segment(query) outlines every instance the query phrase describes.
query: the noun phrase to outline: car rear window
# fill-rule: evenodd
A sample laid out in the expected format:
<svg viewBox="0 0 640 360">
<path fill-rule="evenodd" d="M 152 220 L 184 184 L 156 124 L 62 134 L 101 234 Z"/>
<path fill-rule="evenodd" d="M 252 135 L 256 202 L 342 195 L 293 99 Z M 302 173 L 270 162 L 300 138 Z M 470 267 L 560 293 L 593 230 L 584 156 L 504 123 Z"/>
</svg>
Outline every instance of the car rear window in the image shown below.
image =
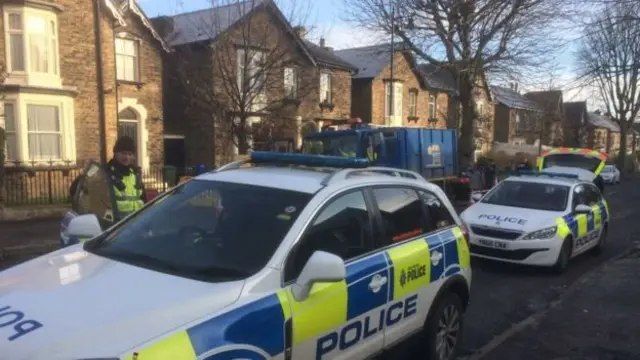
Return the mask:
<svg viewBox="0 0 640 360">
<path fill-rule="evenodd" d="M 509 180 L 502 182 L 482 199 L 481 203 L 496 205 L 551 211 L 562 211 L 566 209 L 570 188 L 571 187 L 564 185 L 532 182 L 516 181 Z"/>
<path fill-rule="evenodd" d="M 311 198 L 310 194 L 266 187 L 214 181 L 192 180 L 180 186 L 131 218 L 126 223 L 88 245 L 89 250 L 101 255 L 132 264 L 186 277 L 212 281 L 244 278 L 255 273 L 264 267 L 290 229 L 293 223 Z"/>
<path fill-rule="evenodd" d="M 546 168 L 554 166 L 569 167 L 575 167 L 590 171 L 595 173 L 597 169 L 601 162 L 601 160 L 597 158 L 576 154 L 554 154 L 552 155 L 548 155 L 544 157 L 543 168 Z"/>
</svg>

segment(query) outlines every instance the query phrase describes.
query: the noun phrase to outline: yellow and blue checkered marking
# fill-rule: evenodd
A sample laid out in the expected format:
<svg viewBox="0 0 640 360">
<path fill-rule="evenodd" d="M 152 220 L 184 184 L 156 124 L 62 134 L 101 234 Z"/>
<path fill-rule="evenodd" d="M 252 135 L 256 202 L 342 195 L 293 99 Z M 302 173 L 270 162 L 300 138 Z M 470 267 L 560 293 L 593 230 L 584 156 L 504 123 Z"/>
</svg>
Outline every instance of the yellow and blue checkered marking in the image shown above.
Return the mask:
<svg viewBox="0 0 640 360">
<path fill-rule="evenodd" d="M 346 324 L 351 320 L 403 298 L 409 297 L 431 283 L 455 274 L 469 267 L 469 250 L 459 228 L 453 227 L 431 235 L 406 242 L 348 265 L 344 282 L 315 285 L 306 301 L 298 302 L 293 299 L 290 289 L 284 289 L 174 334 L 137 352 L 138 358 L 154 360 L 194 359 L 206 354 L 208 360 L 227 360 L 230 356 L 255 360 L 264 360 L 282 353 L 287 345 L 285 341 L 287 322 L 292 321 L 292 344 L 296 345 L 323 335 Z M 369 289 L 369 282 L 377 275 L 388 278 L 376 294 Z M 228 349 L 221 353 L 211 354 L 212 350 L 223 347 Z M 136 359 L 132 353 L 127 359 Z M 431 261 L 434 256 L 438 257 L 437 261 Z"/>
<path fill-rule="evenodd" d="M 608 207 L 605 201 L 602 201 L 592 207 L 592 212 L 584 216 L 575 216 L 572 214 L 563 215 L 562 219 L 570 231 L 574 238 L 580 238 L 584 236 L 588 233 L 598 228 L 608 221 L 609 218 Z"/>
</svg>

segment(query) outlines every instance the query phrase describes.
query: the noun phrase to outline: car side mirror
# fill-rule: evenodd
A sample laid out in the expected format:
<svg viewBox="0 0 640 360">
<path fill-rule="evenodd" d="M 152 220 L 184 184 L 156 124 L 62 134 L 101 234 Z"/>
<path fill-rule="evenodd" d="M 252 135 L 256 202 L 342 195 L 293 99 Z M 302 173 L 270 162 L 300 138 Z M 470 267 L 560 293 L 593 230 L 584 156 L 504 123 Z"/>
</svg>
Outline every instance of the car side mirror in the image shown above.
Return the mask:
<svg viewBox="0 0 640 360">
<path fill-rule="evenodd" d="M 98 218 L 93 214 L 86 214 L 75 217 L 71 220 L 67 228 L 67 232 L 68 236 L 72 237 L 81 238 L 92 238 L 102 233 L 102 230 Z"/>
<path fill-rule="evenodd" d="M 592 208 L 590 206 L 582 204 L 580 204 L 576 206 L 574 210 L 574 213 L 579 214 L 586 214 L 591 212 L 592 210 Z"/>
<path fill-rule="evenodd" d="M 336 255 L 322 251 L 315 251 L 306 263 L 296 281 L 292 286 L 292 293 L 296 301 L 303 301 L 308 297 L 314 284 L 317 283 L 327 283 L 340 282 L 346 278 L 346 267 L 343 259 Z"/>
<path fill-rule="evenodd" d="M 477 202 L 481 200 L 483 196 L 483 194 L 479 193 L 472 193 L 471 197 L 474 202 Z"/>
</svg>

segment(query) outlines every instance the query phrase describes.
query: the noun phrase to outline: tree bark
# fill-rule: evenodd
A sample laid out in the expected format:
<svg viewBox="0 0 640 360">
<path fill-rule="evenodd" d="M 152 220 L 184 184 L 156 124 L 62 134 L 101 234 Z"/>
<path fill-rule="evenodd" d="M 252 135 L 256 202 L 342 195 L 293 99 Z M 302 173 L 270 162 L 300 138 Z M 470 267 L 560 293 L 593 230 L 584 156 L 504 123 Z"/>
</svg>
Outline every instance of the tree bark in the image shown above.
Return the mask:
<svg viewBox="0 0 640 360">
<path fill-rule="evenodd" d="M 620 130 L 620 147 L 616 162 L 618 169 L 620 169 L 621 177 L 624 177 L 625 171 L 626 173 L 625 163 L 627 152 L 627 122 L 624 118 L 619 122 Z"/>
<path fill-rule="evenodd" d="M 459 79 L 459 87 L 461 111 L 462 115 L 458 148 L 460 169 L 467 169 L 473 162 L 473 156 L 475 148 L 474 139 L 474 120 L 476 116 L 473 98 L 474 83 L 466 72 L 458 75 Z"/>
</svg>

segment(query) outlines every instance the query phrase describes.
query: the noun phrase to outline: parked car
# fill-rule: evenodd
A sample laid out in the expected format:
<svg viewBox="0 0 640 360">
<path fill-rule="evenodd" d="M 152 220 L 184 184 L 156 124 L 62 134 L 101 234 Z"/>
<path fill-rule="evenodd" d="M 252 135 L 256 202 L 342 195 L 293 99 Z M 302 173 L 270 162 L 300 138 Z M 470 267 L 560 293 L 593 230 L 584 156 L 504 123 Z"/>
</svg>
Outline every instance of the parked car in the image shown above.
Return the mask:
<svg viewBox="0 0 640 360">
<path fill-rule="evenodd" d="M 615 165 L 606 165 L 602 171 L 601 176 L 605 184 L 618 184 L 620 181 L 620 172 Z"/>
</svg>

